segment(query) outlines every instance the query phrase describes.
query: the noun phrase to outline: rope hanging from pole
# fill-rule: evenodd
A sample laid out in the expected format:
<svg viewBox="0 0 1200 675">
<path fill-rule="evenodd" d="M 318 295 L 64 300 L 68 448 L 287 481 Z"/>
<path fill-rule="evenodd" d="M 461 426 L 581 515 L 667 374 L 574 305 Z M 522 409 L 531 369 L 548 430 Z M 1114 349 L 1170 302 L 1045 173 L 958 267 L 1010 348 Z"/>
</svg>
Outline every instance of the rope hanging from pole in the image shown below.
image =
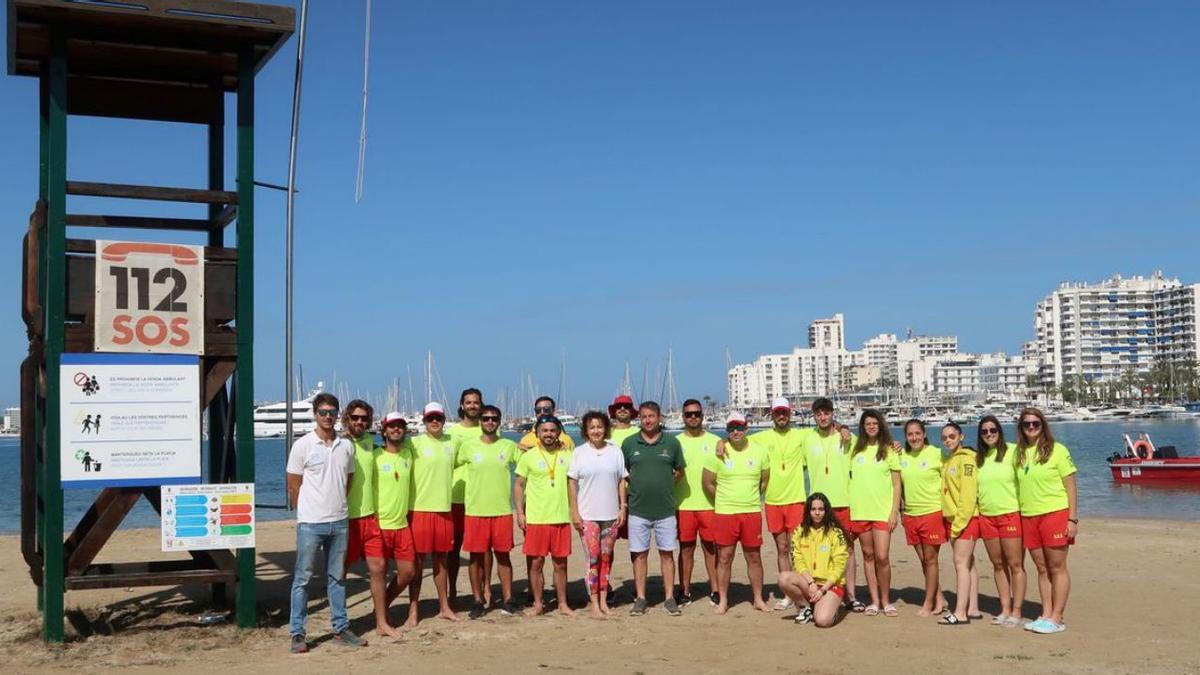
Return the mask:
<svg viewBox="0 0 1200 675">
<path fill-rule="evenodd" d="M 364 185 L 367 121 L 368 87 L 369 63 L 371 28 L 372 0 L 366 0 L 363 70 L 362 106 L 356 180 L 355 197 L 356 203 L 360 203 L 363 197 Z"/>
</svg>

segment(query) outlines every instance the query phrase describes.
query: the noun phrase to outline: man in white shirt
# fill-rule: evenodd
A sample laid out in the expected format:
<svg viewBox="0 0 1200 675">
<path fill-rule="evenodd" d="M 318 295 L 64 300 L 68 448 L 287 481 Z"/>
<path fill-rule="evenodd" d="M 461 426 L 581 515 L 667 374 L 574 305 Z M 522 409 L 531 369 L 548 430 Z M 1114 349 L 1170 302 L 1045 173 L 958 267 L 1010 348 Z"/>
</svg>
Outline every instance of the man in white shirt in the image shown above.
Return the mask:
<svg viewBox="0 0 1200 675">
<path fill-rule="evenodd" d="M 292 653 L 308 652 L 306 636 L 308 583 L 312 575 L 317 551 L 323 548 L 327 575 L 327 597 L 330 606 L 334 643 L 351 647 L 364 647 L 368 643 L 349 629 L 344 581 L 348 531 L 348 494 L 355 468 L 353 446 L 348 439 L 338 437 L 335 431 L 339 402 L 333 394 L 321 393 L 314 398 L 313 406 L 316 428 L 293 443 L 287 463 L 287 487 L 291 500 L 297 504 L 297 529 L 295 570 L 291 592 L 291 609 L 290 628 Z"/>
</svg>

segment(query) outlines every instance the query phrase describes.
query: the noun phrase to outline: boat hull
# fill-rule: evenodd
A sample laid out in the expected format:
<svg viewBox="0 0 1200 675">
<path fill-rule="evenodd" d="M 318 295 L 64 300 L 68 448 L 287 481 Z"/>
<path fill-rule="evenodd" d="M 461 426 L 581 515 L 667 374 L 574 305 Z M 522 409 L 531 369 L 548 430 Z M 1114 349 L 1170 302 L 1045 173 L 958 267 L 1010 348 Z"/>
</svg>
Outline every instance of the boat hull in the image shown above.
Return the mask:
<svg viewBox="0 0 1200 675">
<path fill-rule="evenodd" d="M 1178 482 L 1194 482 L 1200 485 L 1200 456 L 1174 459 L 1123 459 L 1112 461 L 1109 464 L 1113 479 L 1119 482 L 1140 482 L 1160 480 Z"/>
</svg>

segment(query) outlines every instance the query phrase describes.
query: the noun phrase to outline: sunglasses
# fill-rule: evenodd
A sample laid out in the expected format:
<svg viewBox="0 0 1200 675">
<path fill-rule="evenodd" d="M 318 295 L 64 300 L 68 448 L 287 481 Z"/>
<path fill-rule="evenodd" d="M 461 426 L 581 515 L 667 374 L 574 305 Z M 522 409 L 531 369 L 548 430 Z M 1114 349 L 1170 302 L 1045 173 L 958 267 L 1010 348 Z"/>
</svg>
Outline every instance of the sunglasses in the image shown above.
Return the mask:
<svg viewBox="0 0 1200 675">
<path fill-rule="evenodd" d="M 727 432 L 745 431 L 747 429 L 747 425 L 739 424 L 731 424 L 726 427 Z"/>
<path fill-rule="evenodd" d="M 535 412 L 539 414 L 553 414 L 553 407 L 547 406 L 543 406 L 541 407 L 536 407 Z"/>
<path fill-rule="evenodd" d="M 406 430 L 408 425 L 404 422 L 400 422 L 392 422 L 384 426 L 387 429 L 397 429 Z"/>
<path fill-rule="evenodd" d="M 481 421 L 488 422 L 498 422 L 501 420 L 501 416 L 492 415 L 481 416 Z"/>
<path fill-rule="evenodd" d="M 316 414 L 321 417 L 332 417 L 337 415 L 338 411 L 336 408 L 324 408 L 316 410 Z"/>
<path fill-rule="evenodd" d="M 683 417 L 688 418 L 700 418 L 704 416 L 702 411 L 683 411 Z"/>
<path fill-rule="evenodd" d="M 367 421 L 370 419 L 370 415 L 361 414 L 358 414 L 349 416 L 350 420 L 355 421 Z"/>
<path fill-rule="evenodd" d="M 980 431 L 984 435 L 994 435 L 999 433 L 999 428 L 985 428 Z"/>
<path fill-rule="evenodd" d="M 445 417 L 441 415 L 430 415 L 423 418 L 426 423 L 431 422 L 445 422 Z"/>
<path fill-rule="evenodd" d="M 634 407 L 630 404 L 623 403 L 615 406 L 614 410 L 624 410 L 633 411 Z"/>
<path fill-rule="evenodd" d="M 1042 422 L 1039 420 L 1028 420 L 1026 421 L 1022 421 L 1021 423 L 1024 428 L 1030 429 L 1034 429 L 1042 427 Z"/>
</svg>

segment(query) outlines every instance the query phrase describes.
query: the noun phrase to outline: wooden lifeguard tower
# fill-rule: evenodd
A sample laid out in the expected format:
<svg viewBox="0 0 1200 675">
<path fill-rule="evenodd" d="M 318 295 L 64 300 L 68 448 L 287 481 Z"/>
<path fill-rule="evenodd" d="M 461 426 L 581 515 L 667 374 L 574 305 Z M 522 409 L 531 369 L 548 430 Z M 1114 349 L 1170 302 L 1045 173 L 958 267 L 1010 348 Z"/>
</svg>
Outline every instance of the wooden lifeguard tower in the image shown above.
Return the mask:
<svg viewBox="0 0 1200 675">
<path fill-rule="evenodd" d="M 256 73 L 292 35 L 296 15 L 291 7 L 220 0 L 113 0 L 101 2 L 62 0 L 8 0 L 7 73 L 40 78 L 40 155 L 39 192 L 24 244 L 22 313 L 29 339 L 29 354 L 21 366 L 22 552 L 37 588 L 45 641 L 61 641 L 64 636 L 64 594 L 68 590 L 157 585 L 208 584 L 220 598 L 235 583 L 237 625 L 255 626 L 255 549 L 192 551 L 191 559 L 95 564 L 95 557 L 141 496 L 161 511 L 159 486 L 104 488 L 65 540 L 60 427 L 60 371 L 63 353 L 91 353 L 95 348 L 96 240 L 68 239 L 68 226 L 205 232 L 203 346 L 200 357 L 201 405 L 207 412 L 209 434 L 208 483 L 254 482 L 253 389 L 254 98 Z M 207 129 L 207 186 L 186 188 L 71 181 L 66 174 L 68 114 L 204 125 Z M 121 216 L 67 212 L 67 195 L 206 204 L 205 218 Z M 236 186 L 224 186 L 225 94 L 236 95 Z M 235 244 L 228 246 L 225 230 L 235 227 Z"/>
</svg>

